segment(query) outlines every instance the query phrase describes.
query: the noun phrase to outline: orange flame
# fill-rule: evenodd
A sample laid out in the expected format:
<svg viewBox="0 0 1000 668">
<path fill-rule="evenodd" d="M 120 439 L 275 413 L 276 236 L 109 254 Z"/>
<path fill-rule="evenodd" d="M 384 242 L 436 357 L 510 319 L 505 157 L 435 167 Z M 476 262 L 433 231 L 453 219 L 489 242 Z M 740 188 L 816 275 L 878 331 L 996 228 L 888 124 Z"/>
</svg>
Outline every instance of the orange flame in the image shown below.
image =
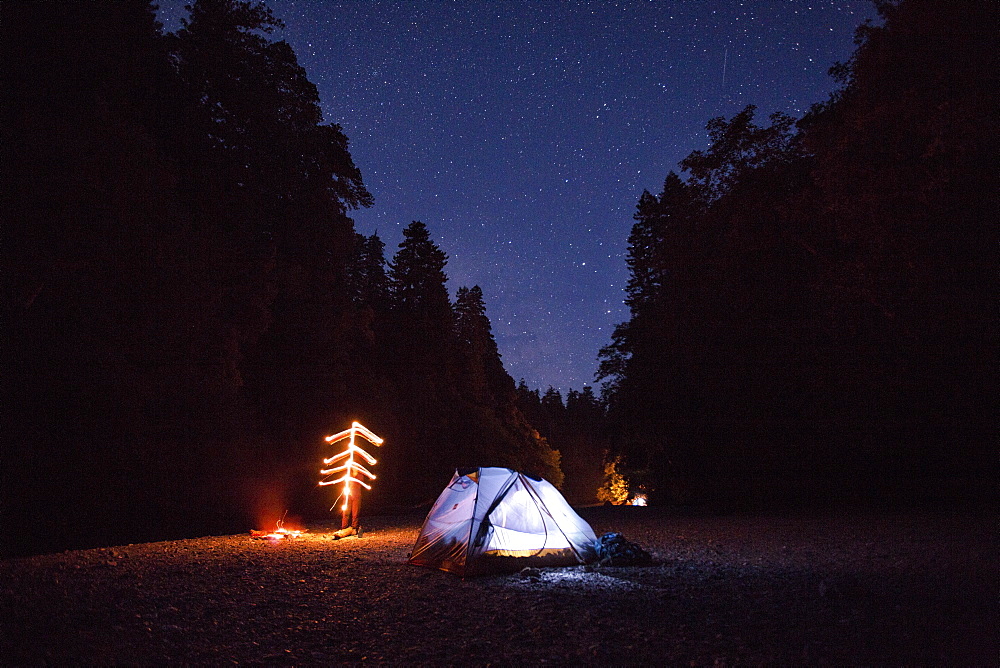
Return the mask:
<svg viewBox="0 0 1000 668">
<path fill-rule="evenodd" d="M 275 523 L 276 528 L 271 532 L 254 530 L 250 531 L 251 537 L 255 539 L 268 539 L 273 541 L 300 538 L 305 532 L 305 530 L 295 529 L 289 529 L 284 526 L 284 518 L 287 513 L 287 510 Z"/>
</svg>

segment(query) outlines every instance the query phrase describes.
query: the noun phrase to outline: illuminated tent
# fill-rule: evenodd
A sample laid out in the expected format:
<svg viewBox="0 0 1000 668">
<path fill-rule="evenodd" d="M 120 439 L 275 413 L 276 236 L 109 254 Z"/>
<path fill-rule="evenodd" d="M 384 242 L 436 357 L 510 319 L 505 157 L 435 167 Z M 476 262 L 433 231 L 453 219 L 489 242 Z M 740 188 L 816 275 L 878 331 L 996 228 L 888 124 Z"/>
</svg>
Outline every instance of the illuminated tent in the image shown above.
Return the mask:
<svg viewBox="0 0 1000 668">
<path fill-rule="evenodd" d="M 434 504 L 424 522 L 409 560 L 412 564 L 440 569 L 463 576 L 518 569 L 526 566 L 571 565 L 592 562 L 596 557 L 594 543 L 597 538 L 588 523 L 576 514 L 556 488 L 542 478 L 534 478 L 506 468 L 458 469 Z"/>
</svg>

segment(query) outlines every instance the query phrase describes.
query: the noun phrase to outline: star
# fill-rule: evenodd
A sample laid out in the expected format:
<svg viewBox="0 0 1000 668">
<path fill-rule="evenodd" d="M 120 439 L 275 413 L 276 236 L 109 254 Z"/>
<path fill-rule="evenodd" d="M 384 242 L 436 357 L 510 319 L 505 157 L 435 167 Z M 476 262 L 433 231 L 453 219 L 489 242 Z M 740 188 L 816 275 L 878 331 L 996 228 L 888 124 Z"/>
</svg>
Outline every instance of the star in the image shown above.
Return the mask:
<svg viewBox="0 0 1000 668">
<path fill-rule="evenodd" d="M 706 147 L 705 123 L 714 116 L 731 116 L 748 104 L 756 104 L 762 117 L 776 110 L 799 116 L 811 103 L 824 101 L 836 87 L 826 70 L 852 54 L 854 29 L 876 13 L 867 0 L 810 3 L 743 2 L 739 3 L 619 2 L 614 4 L 500 3 L 475 0 L 454 4 L 418 0 L 406 3 L 269 0 L 268 5 L 287 27 L 274 35 L 289 42 L 320 94 L 325 121 L 339 123 L 351 141 L 351 153 L 376 201 L 374 208 L 353 212 L 357 230 L 368 235 L 377 230 L 391 254 L 409 221 L 422 220 L 451 259 L 447 268 L 453 294 L 460 286 L 480 284 L 507 371 L 534 387 L 579 388 L 593 382 L 597 353 L 616 324 L 629 318 L 622 300 L 628 275 L 624 259 L 635 206 L 643 189 L 658 193 L 666 173 L 691 151 Z M 168 31 L 177 29 L 187 0 L 161 0 L 160 18 Z"/>
</svg>

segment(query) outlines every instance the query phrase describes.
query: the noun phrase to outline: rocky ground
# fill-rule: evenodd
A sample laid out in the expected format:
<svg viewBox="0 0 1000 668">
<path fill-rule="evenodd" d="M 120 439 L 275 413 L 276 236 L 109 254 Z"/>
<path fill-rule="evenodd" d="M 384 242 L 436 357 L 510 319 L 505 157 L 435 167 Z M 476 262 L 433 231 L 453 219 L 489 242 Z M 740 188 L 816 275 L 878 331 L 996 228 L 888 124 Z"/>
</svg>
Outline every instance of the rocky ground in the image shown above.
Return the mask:
<svg viewBox="0 0 1000 668">
<path fill-rule="evenodd" d="M 583 509 L 598 535 L 615 530 L 651 551 L 657 563 L 648 567 L 576 567 L 465 580 L 405 563 L 422 518 L 418 516 L 370 517 L 364 537 L 332 541 L 329 527 L 316 526 L 302 539 L 277 543 L 253 540 L 248 535 L 222 536 L 73 552 L 0 561 L 0 664 L 326 663 L 364 661 L 427 664 L 680 664 L 995 665 L 1000 664 L 997 517 L 940 512 L 901 513 L 871 512 L 712 516 L 665 509 L 620 507 Z"/>
</svg>

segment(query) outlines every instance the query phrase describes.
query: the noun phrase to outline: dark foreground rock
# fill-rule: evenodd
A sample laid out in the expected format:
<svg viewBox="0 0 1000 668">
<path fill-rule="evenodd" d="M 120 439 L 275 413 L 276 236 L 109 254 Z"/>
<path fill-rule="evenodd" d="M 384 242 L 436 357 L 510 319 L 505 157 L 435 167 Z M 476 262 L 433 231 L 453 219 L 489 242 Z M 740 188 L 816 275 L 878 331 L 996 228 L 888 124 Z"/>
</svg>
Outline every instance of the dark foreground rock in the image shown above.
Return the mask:
<svg viewBox="0 0 1000 668">
<path fill-rule="evenodd" d="M 330 528 L 317 527 L 305 538 L 273 544 L 243 534 L 70 552 L 0 562 L 0 664 L 324 663 L 366 661 L 435 664 L 821 664 L 996 665 L 1000 656 L 997 572 L 998 538 L 995 518 L 941 513 L 690 516 L 652 508 L 592 508 L 583 512 L 598 534 L 617 530 L 652 553 L 656 563 L 647 567 L 572 567 L 466 580 L 405 564 L 422 517 L 370 517 L 364 537 L 331 541 Z"/>
</svg>

